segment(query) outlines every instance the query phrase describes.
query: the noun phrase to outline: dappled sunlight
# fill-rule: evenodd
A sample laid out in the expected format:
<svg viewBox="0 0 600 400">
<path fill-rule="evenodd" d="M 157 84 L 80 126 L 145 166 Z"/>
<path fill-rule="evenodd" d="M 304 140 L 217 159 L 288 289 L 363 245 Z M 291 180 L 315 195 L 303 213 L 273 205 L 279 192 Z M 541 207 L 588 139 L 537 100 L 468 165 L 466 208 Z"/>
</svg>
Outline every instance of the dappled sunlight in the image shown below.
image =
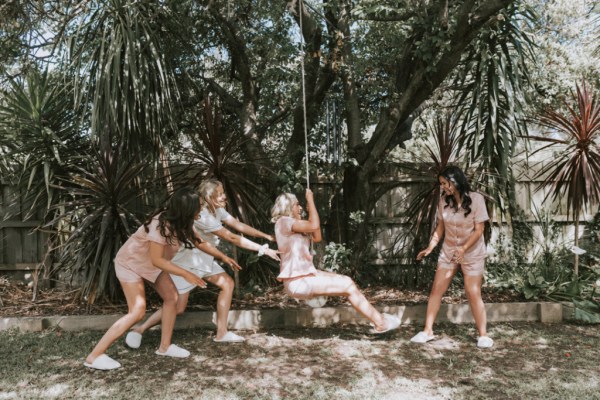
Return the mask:
<svg viewBox="0 0 600 400">
<path fill-rule="evenodd" d="M 193 354 L 186 360 L 157 357 L 154 353 L 160 340 L 160 331 L 147 332 L 140 350 L 129 350 L 121 340 L 107 352 L 124 366 L 116 371 L 94 371 L 81 367 L 82 359 L 100 334 L 81 333 L 65 335 L 59 339 L 51 334 L 5 335 L 3 344 L 11 343 L 2 366 L 8 373 L 0 377 L 0 399 L 25 398 L 121 398 L 146 400 L 150 398 L 178 399 L 185 398 L 218 399 L 370 399 L 541 398 L 548 388 L 575 398 L 588 398 L 598 391 L 597 360 L 600 356 L 597 344 L 600 338 L 597 327 L 535 324 L 527 323 L 494 324 L 488 329 L 497 342 L 492 349 L 476 349 L 474 326 L 440 323 L 435 326 L 437 339 L 424 345 L 408 342 L 421 326 L 409 326 L 387 335 L 369 335 L 367 327 L 339 326 L 323 329 L 314 328 L 274 329 L 267 332 L 238 332 L 248 339 L 245 343 L 233 344 L 213 343 L 213 330 L 177 330 L 173 339 Z M 22 350 L 25 346 L 30 350 L 24 363 Z"/>
</svg>

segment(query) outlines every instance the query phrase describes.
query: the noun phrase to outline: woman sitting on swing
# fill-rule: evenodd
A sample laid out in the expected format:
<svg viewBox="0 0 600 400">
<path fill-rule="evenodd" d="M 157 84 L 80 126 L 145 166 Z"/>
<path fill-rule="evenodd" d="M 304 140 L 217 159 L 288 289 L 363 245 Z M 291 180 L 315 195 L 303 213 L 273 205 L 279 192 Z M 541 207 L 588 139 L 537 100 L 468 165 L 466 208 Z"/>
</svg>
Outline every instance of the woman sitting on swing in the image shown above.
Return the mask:
<svg viewBox="0 0 600 400">
<path fill-rule="evenodd" d="M 275 234 L 281 260 L 280 272 L 277 279 L 283 282 L 286 293 L 296 299 L 306 300 L 319 296 L 346 296 L 353 307 L 361 314 L 370 320 L 374 328 L 372 333 L 382 333 L 398 328 L 400 324 L 399 318 L 389 314 L 382 314 L 374 308 L 360 291 L 352 279 L 346 276 L 324 271 L 318 270 L 313 265 L 310 242 L 320 242 L 322 239 L 319 216 L 317 212 L 312 190 L 306 189 L 306 204 L 308 215 L 308 220 L 302 220 L 302 209 L 295 195 L 288 193 L 281 194 L 276 200 L 271 212 L 272 220 L 275 224 Z"/>
</svg>

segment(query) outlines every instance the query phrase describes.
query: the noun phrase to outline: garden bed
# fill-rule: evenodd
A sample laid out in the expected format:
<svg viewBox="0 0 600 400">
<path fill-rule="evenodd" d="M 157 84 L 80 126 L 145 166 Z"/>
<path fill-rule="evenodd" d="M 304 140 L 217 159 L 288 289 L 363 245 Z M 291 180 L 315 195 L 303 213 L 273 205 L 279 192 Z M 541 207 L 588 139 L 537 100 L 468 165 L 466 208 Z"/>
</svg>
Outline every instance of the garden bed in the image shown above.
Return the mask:
<svg viewBox="0 0 600 400">
<path fill-rule="evenodd" d="M 31 317 L 57 315 L 101 315 L 125 313 L 127 309 L 125 300 L 113 303 L 106 301 L 98 301 L 91 305 L 79 296 L 77 290 L 69 289 L 52 289 L 39 291 L 35 301 L 32 301 L 33 293 L 32 289 L 25 284 L 11 281 L 0 277 L 0 298 L 3 317 Z M 234 298 L 231 308 L 241 310 L 278 308 L 282 309 L 306 307 L 304 303 L 300 303 L 286 295 L 280 286 L 240 294 L 239 298 Z M 407 305 L 426 304 L 428 296 L 428 290 L 414 291 L 380 287 L 366 287 L 362 289 L 366 296 L 375 305 Z M 216 305 L 217 289 L 209 286 L 206 290 L 194 290 L 190 296 L 188 310 L 193 311 L 214 310 Z M 526 301 L 521 295 L 507 290 L 499 291 L 495 289 L 484 287 L 482 296 L 485 303 L 501 303 Z M 446 304 L 458 304 L 468 302 L 459 284 L 454 283 L 442 301 Z M 148 289 L 148 309 L 152 310 L 160 306 L 160 300 L 157 295 L 152 289 Z M 350 304 L 343 298 L 329 298 L 327 305 L 331 307 Z"/>
</svg>

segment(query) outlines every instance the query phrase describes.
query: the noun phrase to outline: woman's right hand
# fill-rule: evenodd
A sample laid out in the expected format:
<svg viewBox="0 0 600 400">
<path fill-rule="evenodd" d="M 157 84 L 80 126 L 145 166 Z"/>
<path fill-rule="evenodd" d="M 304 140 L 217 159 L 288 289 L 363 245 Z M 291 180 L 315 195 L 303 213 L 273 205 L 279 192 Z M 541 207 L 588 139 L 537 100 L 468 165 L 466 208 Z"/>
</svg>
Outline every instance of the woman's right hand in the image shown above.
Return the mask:
<svg viewBox="0 0 600 400">
<path fill-rule="evenodd" d="M 207 287 L 207 283 L 201 278 L 195 274 L 186 270 L 186 274 L 182 276 L 184 279 L 189 282 L 196 285 L 201 288 L 205 288 Z"/>
<path fill-rule="evenodd" d="M 417 255 L 416 260 L 419 261 L 423 258 L 429 255 L 432 251 L 432 249 L 428 248 L 425 249 L 420 251 Z"/>
<path fill-rule="evenodd" d="M 305 193 L 305 197 L 308 205 L 308 203 L 313 203 L 314 205 L 314 194 L 311 189 L 307 188 Z"/>
<path fill-rule="evenodd" d="M 280 261 L 279 255 L 278 257 L 279 252 L 273 249 L 268 248 L 265 252 L 264 254 L 276 261 Z"/>
</svg>

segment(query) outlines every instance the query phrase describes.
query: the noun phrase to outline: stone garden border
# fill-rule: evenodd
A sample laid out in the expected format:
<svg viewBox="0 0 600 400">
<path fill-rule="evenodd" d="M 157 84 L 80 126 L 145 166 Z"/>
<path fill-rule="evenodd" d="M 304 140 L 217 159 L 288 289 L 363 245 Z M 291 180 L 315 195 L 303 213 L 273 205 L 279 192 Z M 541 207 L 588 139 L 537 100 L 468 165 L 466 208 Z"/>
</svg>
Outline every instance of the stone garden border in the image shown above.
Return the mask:
<svg viewBox="0 0 600 400">
<path fill-rule="evenodd" d="M 254 330 L 275 328 L 310 327 L 325 327 L 334 324 L 366 324 L 367 320 L 356 313 L 352 307 L 326 307 L 324 308 L 241 310 L 231 310 L 229 317 L 230 329 L 241 330 Z M 24 332 L 38 332 L 47 329 L 60 329 L 65 331 L 106 330 L 123 314 L 107 315 L 44 316 L 40 317 L 14 317 L 0 318 L 0 330 L 17 329 Z M 540 302 L 529 302 L 525 303 L 496 303 L 486 304 L 487 322 L 527 321 L 549 323 L 559 323 L 572 316 L 572 309 L 560 303 Z M 397 315 L 401 320 L 403 325 L 418 323 L 423 323 L 427 305 L 415 305 L 413 306 L 378 306 L 379 311 Z M 176 329 L 199 328 L 214 328 L 215 311 L 201 311 L 199 312 L 187 312 L 177 318 Z M 443 304 L 436 320 L 455 323 L 472 323 L 473 319 L 468 304 Z"/>
</svg>

